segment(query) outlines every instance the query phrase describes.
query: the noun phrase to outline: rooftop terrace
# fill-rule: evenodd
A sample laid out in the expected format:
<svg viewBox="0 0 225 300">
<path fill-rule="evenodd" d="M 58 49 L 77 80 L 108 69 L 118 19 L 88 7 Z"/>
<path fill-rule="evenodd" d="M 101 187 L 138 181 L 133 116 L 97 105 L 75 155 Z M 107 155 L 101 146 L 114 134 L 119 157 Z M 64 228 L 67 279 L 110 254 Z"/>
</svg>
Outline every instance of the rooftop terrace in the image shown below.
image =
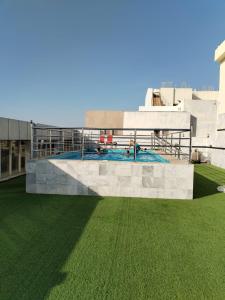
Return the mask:
<svg viewBox="0 0 225 300">
<path fill-rule="evenodd" d="M 151 199 L 100 197 L 70 196 L 25 194 L 25 178 L 22 177 L 0 184 L 0 238 L 1 242 L 0 253 L 0 299 L 33 299 L 110 299 L 224 299 L 225 261 L 224 257 L 225 241 L 224 237 L 225 227 L 225 193 L 217 193 L 217 186 L 225 183 L 225 171 L 209 165 L 196 165 L 195 173 L 194 201 L 159 200 Z"/>
</svg>

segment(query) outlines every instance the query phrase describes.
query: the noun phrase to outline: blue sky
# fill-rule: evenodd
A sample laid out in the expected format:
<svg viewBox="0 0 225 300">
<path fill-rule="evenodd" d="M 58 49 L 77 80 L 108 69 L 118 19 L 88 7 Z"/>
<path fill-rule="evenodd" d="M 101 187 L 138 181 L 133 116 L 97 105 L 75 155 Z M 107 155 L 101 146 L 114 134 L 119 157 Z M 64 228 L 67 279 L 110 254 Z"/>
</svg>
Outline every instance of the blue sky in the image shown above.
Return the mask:
<svg viewBox="0 0 225 300">
<path fill-rule="evenodd" d="M 126 110 L 135 110 L 143 103 L 147 87 L 160 87 L 162 81 L 172 81 L 176 86 L 180 86 L 183 82 L 194 88 L 202 88 L 208 86 L 218 87 L 219 67 L 214 61 L 214 51 L 218 44 L 225 39 L 225 0 L 219 0 L 88 0 L 0 0 L 0 100 L 1 116 L 36 121 L 64 126 L 77 126 L 83 125 L 85 111 L 93 109 Z"/>
</svg>

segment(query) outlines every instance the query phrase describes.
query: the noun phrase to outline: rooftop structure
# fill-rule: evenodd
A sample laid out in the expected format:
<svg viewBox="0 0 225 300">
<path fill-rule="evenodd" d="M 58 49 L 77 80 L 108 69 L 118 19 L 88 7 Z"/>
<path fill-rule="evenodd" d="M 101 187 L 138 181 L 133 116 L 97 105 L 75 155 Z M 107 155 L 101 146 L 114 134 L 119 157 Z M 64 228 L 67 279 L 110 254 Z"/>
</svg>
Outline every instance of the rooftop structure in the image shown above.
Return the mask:
<svg viewBox="0 0 225 300">
<path fill-rule="evenodd" d="M 162 87 L 159 89 L 148 88 L 145 99 L 145 106 L 139 106 L 139 111 L 184 111 L 185 109 L 184 105 L 185 101 L 194 100 L 217 100 L 219 92 L 212 90 L 204 90 L 198 91 L 191 88 L 182 88 L 166 87 Z"/>
</svg>

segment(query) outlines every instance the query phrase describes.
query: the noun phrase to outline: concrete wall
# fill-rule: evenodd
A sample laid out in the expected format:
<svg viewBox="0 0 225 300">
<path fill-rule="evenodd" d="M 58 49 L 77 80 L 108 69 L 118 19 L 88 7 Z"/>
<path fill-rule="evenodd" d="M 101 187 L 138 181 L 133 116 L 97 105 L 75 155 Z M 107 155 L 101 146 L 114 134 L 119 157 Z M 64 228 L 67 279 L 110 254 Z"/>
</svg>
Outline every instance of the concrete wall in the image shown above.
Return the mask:
<svg viewBox="0 0 225 300">
<path fill-rule="evenodd" d="M 189 129 L 190 127 L 190 113 L 188 112 L 124 112 L 124 120 L 123 127 L 126 128 L 176 128 Z"/>
<path fill-rule="evenodd" d="M 184 102 L 184 110 L 190 112 L 192 116 L 192 120 L 194 127 L 194 132 L 193 137 L 203 138 L 207 138 L 209 142 L 208 141 L 207 145 L 213 142 L 215 136 L 217 119 L 217 102 L 213 100 L 212 101 L 196 100 L 187 100 L 185 101 Z"/>
<path fill-rule="evenodd" d="M 177 104 L 180 102 L 178 101 L 188 100 L 192 99 L 192 88 L 175 88 L 175 90 L 174 103 Z"/>
<path fill-rule="evenodd" d="M 152 106 L 153 91 L 153 89 L 152 88 L 148 88 L 147 91 L 145 99 L 145 106 Z"/>
<path fill-rule="evenodd" d="M 160 96 L 162 101 L 164 105 L 169 106 L 173 106 L 174 102 L 174 94 L 175 96 L 174 88 L 160 88 Z"/>
<path fill-rule="evenodd" d="M 184 100 L 184 110 L 191 112 L 191 118 L 193 127 L 192 140 L 192 146 L 208 146 L 213 145 L 215 138 L 217 118 L 217 101 L 213 100 L 209 101 L 201 100 Z M 202 153 L 201 157 L 202 161 L 206 161 L 210 160 L 210 150 L 206 148 L 199 148 L 198 150 Z"/>
<path fill-rule="evenodd" d="M 173 164 L 147 163 L 100 161 L 90 161 L 58 160 L 50 159 L 48 160 L 28 161 L 27 168 L 26 191 L 30 193 L 57 194 L 74 195 L 90 195 L 127 197 L 152 198 L 179 199 L 193 199 L 193 165 L 185 164 Z"/>
<path fill-rule="evenodd" d="M 219 95 L 219 91 L 193 91 L 192 98 L 194 100 L 217 100 Z"/>
<path fill-rule="evenodd" d="M 121 111 L 87 111 L 85 115 L 85 127 L 104 128 L 122 128 L 123 126 L 123 117 L 124 113 Z"/>
<path fill-rule="evenodd" d="M 220 71 L 219 88 L 219 95 L 218 99 L 219 103 L 218 109 L 218 113 L 225 113 L 225 41 L 220 45 L 218 46 L 215 52 L 215 59 L 220 65 Z"/>
<path fill-rule="evenodd" d="M 172 88 L 161 88 L 157 91 L 161 94 L 160 95 L 162 101 L 165 106 L 173 106 L 173 104 L 178 104 L 178 101 L 191 100 L 191 99 L 196 100 L 217 100 L 219 96 L 219 91 L 208 90 L 194 91 L 190 88 L 174 88 L 170 87 Z M 148 107 L 152 106 L 152 93 L 155 91 L 151 88 L 148 88 L 147 91 L 145 99 L 145 106 L 141 106 L 142 109 L 144 107 Z"/>
<path fill-rule="evenodd" d="M 192 98 L 192 88 L 183 88 L 163 87 L 159 89 L 160 96 L 162 101 L 165 106 L 172 106 L 179 103 L 179 101 L 187 100 L 191 100 Z M 215 91 L 206 91 L 202 92 L 203 91 L 199 92 L 199 95 L 208 99 L 212 96 L 211 100 L 218 99 L 214 97 L 216 93 Z M 152 94 L 155 90 L 149 88 L 146 95 L 145 102 L 145 106 L 151 106 L 150 103 L 150 99 L 152 99 Z M 197 96 L 198 92 L 196 92 Z"/>
<path fill-rule="evenodd" d="M 0 140 L 30 140 L 30 122 L 28 122 L 17 120 L 5 118 L 0 117 Z"/>
<path fill-rule="evenodd" d="M 174 106 L 139 106 L 139 111 L 145 112 L 148 111 L 148 112 L 153 111 L 166 112 L 179 111 L 183 111 L 183 106 L 179 104 L 180 105 Z"/>
<path fill-rule="evenodd" d="M 220 83 L 219 98 L 219 102 L 220 104 L 219 109 L 219 113 L 225 113 L 225 58 L 222 63 L 221 61 L 220 70 Z"/>
<path fill-rule="evenodd" d="M 219 167 L 225 168 L 225 150 L 213 149 L 211 151 L 211 163 Z M 216 136 L 215 142 L 214 142 L 213 146 L 225 148 L 225 131 L 217 131 Z M 218 118 L 218 123 L 217 128 L 220 129 L 225 129 L 225 114 L 220 114 Z"/>
</svg>

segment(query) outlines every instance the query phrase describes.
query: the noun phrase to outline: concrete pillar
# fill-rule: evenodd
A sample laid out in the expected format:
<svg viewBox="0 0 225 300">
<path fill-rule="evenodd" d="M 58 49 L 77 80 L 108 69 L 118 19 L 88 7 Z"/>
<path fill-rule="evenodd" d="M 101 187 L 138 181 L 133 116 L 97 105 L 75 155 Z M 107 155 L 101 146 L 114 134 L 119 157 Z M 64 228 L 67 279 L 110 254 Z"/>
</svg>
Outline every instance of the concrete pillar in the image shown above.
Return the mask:
<svg viewBox="0 0 225 300">
<path fill-rule="evenodd" d="M 62 130 L 62 148 L 63 154 L 65 150 L 64 139 L 64 130 Z"/>
<path fill-rule="evenodd" d="M 74 130 L 72 130 L 71 135 L 71 151 L 72 151 L 76 150 L 74 148 Z"/>
<path fill-rule="evenodd" d="M 50 128 L 49 133 L 49 153 L 51 157 L 52 154 L 52 132 Z"/>
<path fill-rule="evenodd" d="M 20 174 L 21 170 L 21 160 L 22 152 L 21 141 L 18 141 L 18 171 Z"/>
<path fill-rule="evenodd" d="M 30 141 L 26 141 L 25 146 L 25 165 L 26 167 L 26 163 L 30 158 L 31 160 L 31 143 L 30 145 L 31 142 Z"/>
<path fill-rule="evenodd" d="M 12 174 L 12 141 L 9 141 L 9 176 L 13 175 Z"/>
<path fill-rule="evenodd" d="M 0 179 L 1 177 L 1 140 L 0 142 Z"/>
<path fill-rule="evenodd" d="M 218 114 L 225 113 L 225 41 L 222 42 L 217 48 L 215 52 L 215 61 L 216 61 L 220 64 L 220 68 L 219 85 L 219 91 L 218 104 L 219 102 L 218 109 Z"/>
</svg>

